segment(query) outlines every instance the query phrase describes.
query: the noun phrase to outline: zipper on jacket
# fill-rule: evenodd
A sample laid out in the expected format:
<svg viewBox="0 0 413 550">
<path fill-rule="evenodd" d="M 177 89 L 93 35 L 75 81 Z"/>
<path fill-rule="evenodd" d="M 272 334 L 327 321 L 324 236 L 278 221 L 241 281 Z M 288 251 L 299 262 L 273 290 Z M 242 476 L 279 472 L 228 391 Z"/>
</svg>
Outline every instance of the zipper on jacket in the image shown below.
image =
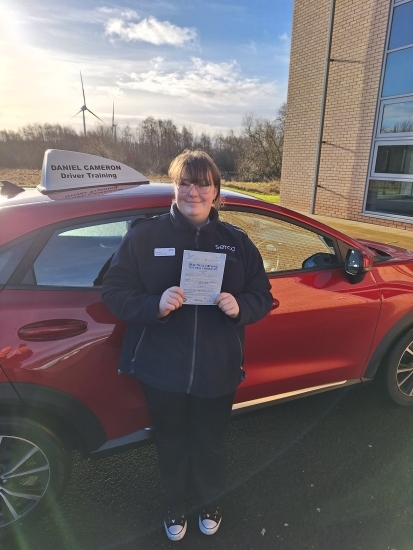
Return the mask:
<svg viewBox="0 0 413 550">
<path fill-rule="evenodd" d="M 197 319 L 198 307 L 199 306 L 195 305 L 195 314 L 194 325 L 193 342 L 192 361 L 191 365 L 191 369 L 188 388 L 186 393 L 190 393 L 190 390 L 192 385 L 194 374 L 195 363 L 196 355 L 196 351 L 197 329 Z"/>
<path fill-rule="evenodd" d="M 243 366 L 243 354 L 242 345 L 238 334 L 236 334 L 240 350 L 240 366 L 241 370 Z"/>
<path fill-rule="evenodd" d="M 145 326 L 142 333 L 140 338 L 136 346 L 133 359 L 132 358 L 132 363 L 136 362 L 135 361 L 138 350 L 139 347 L 142 341 L 146 330 L 146 326 Z"/>
<path fill-rule="evenodd" d="M 242 346 L 241 341 L 238 334 L 237 333 L 237 337 L 240 349 L 240 365 L 241 377 L 241 381 L 245 380 L 247 378 L 247 374 L 245 370 L 243 368 L 244 359 Z"/>
<path fill-rule="evenodd" d="M 186 393 L 190 393 L 191 388 L 194 376 L 196 353 L 197 329 L 198 306 L 195 305 L 194 333 L 193 334 L 193 348 L 192 355 L 191 368 L 188 388 Z M 199 251 L 199 244 L 200 228 L 197 228 L 195 239 L 195 249 Z"/>
</svg>

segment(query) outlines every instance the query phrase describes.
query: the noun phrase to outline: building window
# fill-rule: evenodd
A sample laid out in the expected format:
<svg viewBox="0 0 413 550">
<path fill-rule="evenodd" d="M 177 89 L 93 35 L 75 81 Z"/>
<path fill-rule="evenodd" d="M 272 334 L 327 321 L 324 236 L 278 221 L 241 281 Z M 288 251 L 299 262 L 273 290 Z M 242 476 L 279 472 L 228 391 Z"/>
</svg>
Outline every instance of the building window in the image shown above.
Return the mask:
<svg viewBox="0 0 413 550">
<path fill-rule="evenodd" d="M 388 54 L 387 59 L 383 89 L 383 97 L 408 94 L 413 93 L 413 73 L 412 69 L 413 65 L 413 47 L 409 47 L 392 52 Z"/>
<path fill-rule="evenodd" d="M 406 46 L 413 43 L 413 2 L 408 2 L 394 8 L 391 31 L 389 43 L 389 48 L 390 50 Z"/>
<path fill-rule="evenodd" d="M 370 180 L 367 197 L 366 209 L 374 212 L 393 215 L 413 217 L 413 183 L 409 182 L 380 180 Z"/>
<path fill-rule="evenodd" d="M 413 0 L 393 0 L 389 23 L 388 38 L 384 59 L 382 80 L 377 111 L 375 139 L 372 147 L 368 186 L 366 196 L 365 211 L 391 216 L 413 218 L 413 53 Z"/>
<path fill-rule="evenodd" d="M 387 104 L 383 102 L 383 106 L 380 125 L 380 133 L 383 134 L 389 133 L 398 134 L 402 134 L 411 133 L 413 137 L 413 100 L 393 102 Z"/>
<path fill-rule="evenodd" d="M 405 144 L 378 144 L 375 158 L 374 171 L 374 175 L 387 174 L 407 175 L 408 177 L 413 174 L 413 144 Z"/>
</svg>

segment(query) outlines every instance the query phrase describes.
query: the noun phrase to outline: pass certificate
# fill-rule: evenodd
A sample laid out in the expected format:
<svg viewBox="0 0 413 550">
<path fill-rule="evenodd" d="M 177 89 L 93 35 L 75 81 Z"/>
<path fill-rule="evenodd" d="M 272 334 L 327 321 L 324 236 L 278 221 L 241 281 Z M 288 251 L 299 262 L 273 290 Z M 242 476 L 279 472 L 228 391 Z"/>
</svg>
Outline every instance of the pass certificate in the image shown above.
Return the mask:
<svg viewBox="0 0 413 550">
<path fill-rule="evenodd" d="M 214 305 L 216 297 L 220 294 L 226 258 L 226 254 L 220 253 L 205 252 L 184 250 L 181 275 L 180 286 L 184 292 L 184 304 L 195 305 Z"/>
</svg>

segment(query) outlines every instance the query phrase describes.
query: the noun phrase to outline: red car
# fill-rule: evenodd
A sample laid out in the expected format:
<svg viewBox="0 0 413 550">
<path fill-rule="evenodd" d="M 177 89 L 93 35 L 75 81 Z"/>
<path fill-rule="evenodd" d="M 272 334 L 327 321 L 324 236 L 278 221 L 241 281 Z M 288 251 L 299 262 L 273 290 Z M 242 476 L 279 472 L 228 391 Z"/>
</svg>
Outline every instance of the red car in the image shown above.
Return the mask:
<svg viewBox="0 0 413 550">
<path fill-rule="evenodd" d="M 71 449 L 81 449 L 85 456 L 103 456 L 108 453 L 121 451 L 151 439 L 151 422 L 138 379 L 116 372 L 125 325 L 110 313 L 101 300 L 101 281 L 109 261 L 134 219 L 167 212 L 171 203 L 172 185 L 147 183 L 113 193 L 99 194 L 98 187 L 107 181 L 73 182 L 67 174 L 80 175 L 86 169 L 77 162 L 60 166 L 63 189 L 78 190 L 66 199 L 49 184 L 46 164 L 41 190 L 27 190 L 12 198 L 2 197 L 0 208 L 0 533 L 32 517 L 62 490 L 70 473 Z M 248 376 L 236 393 L 234 410 L 239 411 L 367 381 L 381 374 L 390 395 L 400 405 L 413 405 L 413 252 L 373 242 L 355 240 L 302 215 L 238 193 L 226 191 L 220 218 L 243 228 L 260 250 L 273 289 L 273 310 L 262 321 L 247 328 L 244 367 Z M 113 160 L 106 164 L 86 165 L 90 174 L 110 172 Z M 13 195 L 6 183 L 2 192 Z"/>
</svg>

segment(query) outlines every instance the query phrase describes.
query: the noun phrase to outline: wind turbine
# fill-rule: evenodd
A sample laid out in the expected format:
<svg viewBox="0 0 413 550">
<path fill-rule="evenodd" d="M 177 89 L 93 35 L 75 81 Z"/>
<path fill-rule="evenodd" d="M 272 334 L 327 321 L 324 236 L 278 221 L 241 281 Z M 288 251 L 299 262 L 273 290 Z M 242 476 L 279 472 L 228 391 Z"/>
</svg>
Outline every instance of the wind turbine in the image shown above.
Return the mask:
<svg viewBox="0 0 413 550">
<path fill-rule="evenodd" d="M 84 89 L 82 76 L 80 71 L 80 76 L 82 88 L 84 103 L 82 107 L 80 109 L 70 120 L 72 119 L 80 113 L 82 112 L 83 116 L 83 121 L 84 135 L 86 138 L 86 128 L 85 115 L 85 111 L 87 111 L 97 118 L 99 120 L 104 123 L 105 122 L 101 119 L 86 106 L 86 102 Z"/>
<path fill-rule="evenodd" d="M 117 140 L 117 135 L 116 130 L 117 124 L 114 123 L 114 103 L 113 101 L 113 106 L 112 123 L 111 127 L 112 137 L 113 137 L 116 142 Z"/>
</svg>

